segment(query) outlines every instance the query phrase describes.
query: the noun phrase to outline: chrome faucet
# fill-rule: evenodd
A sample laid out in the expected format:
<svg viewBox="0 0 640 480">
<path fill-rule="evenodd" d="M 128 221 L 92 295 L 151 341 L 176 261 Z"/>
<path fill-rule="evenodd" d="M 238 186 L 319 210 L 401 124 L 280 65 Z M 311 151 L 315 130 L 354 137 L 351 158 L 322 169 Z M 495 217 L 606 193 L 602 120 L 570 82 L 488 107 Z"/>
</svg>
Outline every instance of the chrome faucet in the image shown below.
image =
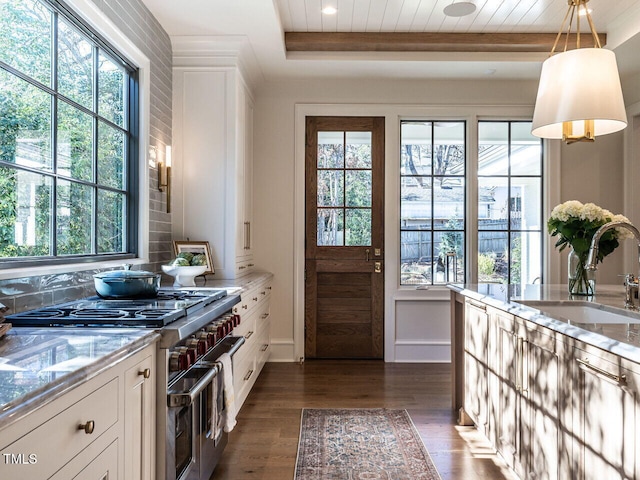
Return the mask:
<svg viewBox="0 0 640 480">
<path fill-rule="evenodd" d="M 629 223 L 621 221 L 612 221 L 601 226 L 594 235 L 590 246 L 586 268 L 592 271 L 597 270 L 597 264 L 600 239 L 605 232 L 614 228 L 624 228 L 630 231 L 634 236 L 638 244 L 638 256 L 639 274 L 640 272 L 640 232 L 636 227 Z M 640 281 L 640 277 L 633 274 L 626 274 L 624 283 L 625 287 L 625 307 L 636 309 L 638 308 L 635 301 L 638 296 Z"/>
</svg>

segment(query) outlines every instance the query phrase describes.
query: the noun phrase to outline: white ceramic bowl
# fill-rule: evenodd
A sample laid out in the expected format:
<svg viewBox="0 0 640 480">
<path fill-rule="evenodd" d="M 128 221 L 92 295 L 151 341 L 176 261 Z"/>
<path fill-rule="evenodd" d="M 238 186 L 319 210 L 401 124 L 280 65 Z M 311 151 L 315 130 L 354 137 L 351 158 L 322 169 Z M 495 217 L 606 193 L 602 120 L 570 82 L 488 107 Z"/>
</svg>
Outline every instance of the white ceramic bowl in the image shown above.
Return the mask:
<svg viewBox="0 0 640 480">
<path fill-rule="evenodd" d="M 184 287 L 195 286 L 195 277 L 202 274 L 207 270 L 207 266 L 184 266 L 162 265 L 161 268 L 167 274 L 174 277 L 173 287 Z"/>
</svg>

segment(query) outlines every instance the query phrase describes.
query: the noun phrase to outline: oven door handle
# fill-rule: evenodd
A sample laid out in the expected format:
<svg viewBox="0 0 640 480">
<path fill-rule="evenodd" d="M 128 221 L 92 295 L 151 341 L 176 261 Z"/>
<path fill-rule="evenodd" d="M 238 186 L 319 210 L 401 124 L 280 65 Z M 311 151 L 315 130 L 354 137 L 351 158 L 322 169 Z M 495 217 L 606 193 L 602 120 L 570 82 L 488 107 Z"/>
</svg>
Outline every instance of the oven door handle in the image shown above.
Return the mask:
<svg viewBox="0 0 640 480">
<path fill-rule="evenodd" d="M 197 397 L 211 382 L 219 372 L 219 367 L 214 364 L 207 372 L 191 389 L 185 392 L 173 393 L 168 394 L 167 400 L 169 408 L 181 407 L 191 405 Z"/>
</svg>

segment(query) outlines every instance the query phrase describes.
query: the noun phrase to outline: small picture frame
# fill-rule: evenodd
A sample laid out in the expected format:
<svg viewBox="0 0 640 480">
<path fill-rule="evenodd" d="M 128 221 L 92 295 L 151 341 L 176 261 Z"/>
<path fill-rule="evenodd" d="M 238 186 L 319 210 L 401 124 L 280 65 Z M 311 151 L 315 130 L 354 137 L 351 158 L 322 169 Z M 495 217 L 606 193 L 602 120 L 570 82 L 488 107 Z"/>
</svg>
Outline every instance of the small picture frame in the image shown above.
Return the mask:
<svg viewBox="0 0 640 480">
<path fill-rule="evenodd" d="M 209 242 L 207 241 L 173 241 L 174 250 L 176 257 L 179 253 L 186 252 L 194 254 L 204 254 L 207 262 L 207 269 L 203 274 L 214 274 L 215 272 L 210 249 Z"/>
</svg>

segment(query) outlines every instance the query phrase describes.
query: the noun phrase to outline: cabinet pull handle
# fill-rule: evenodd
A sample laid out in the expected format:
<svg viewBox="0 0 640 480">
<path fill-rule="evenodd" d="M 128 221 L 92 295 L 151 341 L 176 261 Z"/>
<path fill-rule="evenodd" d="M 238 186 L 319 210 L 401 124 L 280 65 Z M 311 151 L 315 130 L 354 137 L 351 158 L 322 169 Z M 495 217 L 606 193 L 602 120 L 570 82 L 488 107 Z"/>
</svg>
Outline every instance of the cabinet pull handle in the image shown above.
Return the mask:
<svg viewBox="0 0 640 480">
<path fill-rule="evenodd" d="M 145 369 L 138 372 L 139 375 L 146 379 L 150 378 L 150 376 L 151 372 L 149 368 L 145 368 Z"/>
<path fill-rule="evenodd" d="M 258 301 L 258 297 L 253 297 L 252 300 L 254 301 Z"/>
<path fill-rule="evenodd" d="M 593 371 L 620 384 L 626 384 L 627 378 L 626 380 L 626 375 L 617 375 L 595 366 L 590 364 L 589 359 L 585 358 L 586 359 L 575 359 L 580 365 Z"/>
<path fill-rule="evenodd" d="M 238 311 L 237 307 L 233 309 L 233 312 L 235 313 L 239 312 Z"/>
<path fill-rule="evenodd" d="M 262 353 L 263 352 L 267 350 L 269 346 L 268 344 L 264 344 L 261 349 Z"/>
<path fill-rule="evenodd" d="M 250 331 L 245 335 L 245 339 L 247 339 L 247 340 L 253 335 L 254 331 Z"/>
<path fill-rule="evenodd" d="M 254 267 L 256 265 L 252 263 L 250 263 L 246 266 L 250 267 Z"/>
<path fill-rule="evenodd" d="M 78 426 L 78 430 L 84 430 L 85 434 L 92 434 L 94 431 L 95 426 L 95 422 L 91 420 L 84 423 L 86 424 L 81 424 Z"/>
<path fill-rule="evenodd" d="M 261 318 L 264 319 L 268 318 L 270 314 L 268 313 L 266 313 L 262 315 Z"/>
<path fill-rule="evenodd" d="M 247 309 L 248 307 L 246 304 L 244 305 L 242 305 L 242 309 Z"/>
<path fill-rule="evenodd" d="M 248 267 L 245 266 L 241 266 L 240 265 L 239 270 L 242 270 Z"/>
<path fill-rule="evenodd" d="M 262 291 L 261 294 L 262 295 L 266 295 L 266 291 Z"/>
<path fill-rule="evenodd" d="M 252 368 L 251 371 L 250 369 L 246 375 L 243 380 L 245 381 L 249 380 L 249 379 L 252 375 L 254 371 Z"/>
</svg>

